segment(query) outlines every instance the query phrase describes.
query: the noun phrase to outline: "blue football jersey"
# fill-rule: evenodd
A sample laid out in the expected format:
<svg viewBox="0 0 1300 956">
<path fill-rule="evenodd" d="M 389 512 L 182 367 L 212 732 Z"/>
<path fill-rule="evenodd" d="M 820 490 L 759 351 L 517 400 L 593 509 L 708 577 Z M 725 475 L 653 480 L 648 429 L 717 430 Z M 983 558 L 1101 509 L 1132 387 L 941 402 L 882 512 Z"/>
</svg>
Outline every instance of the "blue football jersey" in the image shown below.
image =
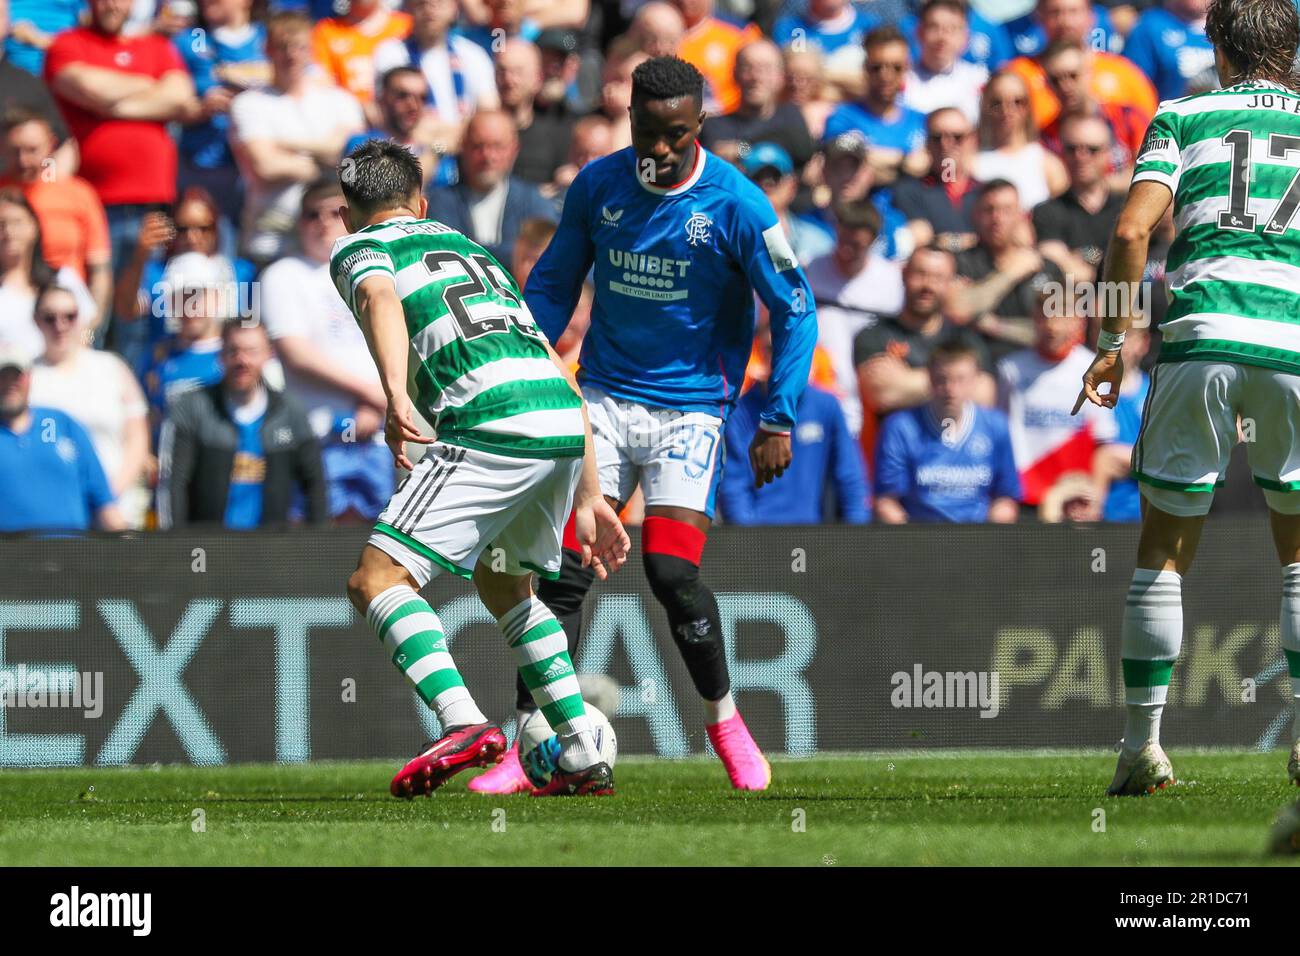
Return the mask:
<svg viewBox="0 0 1300 956">
<path fill-rule="evenodd" d="M 570 185 L 557 233 L 527 279 L 525 300 L 542 331 L 556 342 L 568 324 L 590 269 L 596 283 L 591 321 L 581 349 L 579 380 L 620 398 L 656 407 L 703 412 L 725 418 L 741 385 L 753 342 L 756 292 L 771 316 L 773 360 L 769 396 L 759 421 L 768 428 L 786 430 L 794 425 L 798 400 L 806 384 L 817 334 L 812 292 L 766 196 L 737 169 L 697 145 L 696 165 L 685 181 L 667 189 L 644 183 L 637 175 L 635 150 L 629 147 L 586 165 Z"/>
<path fill-rule="evenodd" d="M 1124 53 L 1152 82 L 1161 101 L 1185 97 L 1190 82 L 1214 69 L 1214 53 L 1212 45 L 1206 36 L 1204 26 L 1187 22 L 1163 7 L 1152 7 L 1143 12 L 1125 42 Z"/>
<path fill-rule="evenodd" d="M 985 522 L 990 502 L 1001 497 L 1019 499 L 1022 495 L 1006 418 L 999 410 L 978 407 L 970 403 L 964 422 L 937 422 L 929 406 L 898 410 L 884 419 L 877 439 L 875 495 L 897 498 L 912 521 L 972 523 Z"/>
</svg>

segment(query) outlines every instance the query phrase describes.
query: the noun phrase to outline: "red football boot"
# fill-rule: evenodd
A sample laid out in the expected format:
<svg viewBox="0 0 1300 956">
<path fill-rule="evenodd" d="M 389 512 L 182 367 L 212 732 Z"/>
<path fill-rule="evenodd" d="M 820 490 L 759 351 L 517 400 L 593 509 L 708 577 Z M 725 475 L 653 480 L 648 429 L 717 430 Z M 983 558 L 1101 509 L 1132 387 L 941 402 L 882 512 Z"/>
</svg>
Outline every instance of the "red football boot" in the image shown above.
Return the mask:
<svg viewBox="0 0 1300 956">
<path fill-rule="evenodd" d="M 612 769 L 606 762 L 600 762 L 582 770 L 570 772 L 559 769 L 555 770 L 546 786 L 533 791 L 533 797 L 560 796 L 609 796 L 614 794 L 614 781 Z"/>
<path fill-rule="evenodd" d="M 420 754 L 405 764 L 392 780 L 390 790 L 393 796 L 408 799 L 418 795 L 430 796 L 432 792 L 458 772 L 473 767 L 487 766 L 500 762 L 507 747 L 505 736 L 500 727 L 489 723 L 450 727 L 439 741 L 428 743 Z"/>
</svg>

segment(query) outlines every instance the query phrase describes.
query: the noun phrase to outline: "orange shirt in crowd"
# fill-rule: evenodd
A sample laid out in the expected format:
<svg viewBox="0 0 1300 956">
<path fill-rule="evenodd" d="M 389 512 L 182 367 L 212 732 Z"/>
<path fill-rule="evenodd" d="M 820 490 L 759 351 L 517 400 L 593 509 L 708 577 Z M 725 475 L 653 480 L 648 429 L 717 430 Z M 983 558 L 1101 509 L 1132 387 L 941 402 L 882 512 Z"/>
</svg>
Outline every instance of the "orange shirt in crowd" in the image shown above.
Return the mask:
<svg viewBox="0 0 1300 956">
<path fill-rule="evenodd" d="M 706 17 L 687 32 L 677 52 L 679 57 L 695 66 L 704 75 L 717 102 L 717 112 L 723 114 L 732 112 L 739 105 L 740 93 L 733 75 L 736 55 L 742 47 L 762 37 L 761 30 L 753 23 L 741 28 L 714 17 Z"/>
<path fill-rule="evenodd" d="M 85 179 L 73 175 L 48 182 L 41 179 L 26 183 L 0 178 L 0 187 L 20 188 L 36 214 L 42 234 L 42 253 L 47 263 L 56 270 L 66 266 L 76 270 L 85 282 L 89 277 L 89 266 L 110 262 L 110 248 L 108 226 L 104 208 L 95 190 Z"/>
<path fill-rule="evenodd" d="M 314 59 L 335 83 L 363 101 L 372 100 L 374 93 L 375 71 L 373 56 L 377 46 L 390 39 L 405 39 L 412 30 L 412 19 L 407 13 L 391 10 L 381 6 L 370 16 L 354 25 L 341 18 L 326 18 L 317 23 L 313 31 Z"/>
<path fill-rule="evenodd" d="M 1093 51 L 1090 55 L 1090 72 L 1088 96 L 1103 105 L 1118 104 L 1133 108 L 1144 118 L 1143 127 L 1154 117 L 1158 104 L 1157 94 L 1151 82 L 1132 62 L 1121 56 L 1101 51 Z M 1039 130 L 1046 128 L 1055 120 L 1061 109 L 1060 102 L 1050 87 L 1044 69 L 1036 60 L 1019 56 L 1006 67 L 1022 78 L 1028 86 L 1034 121 Z"/>
<path fill-rule="evenodd" d="M 830 357 L 821 345 L 815 346 L 808 382 L 834 394 L 838 394 L 838 383 Z M 745 392 L 757 381 L 765 381 L 770 373 L 769 363 L 756 342 L 751 349 L 751 354 L 747 365 L 741 393 Z"/>
</svg>

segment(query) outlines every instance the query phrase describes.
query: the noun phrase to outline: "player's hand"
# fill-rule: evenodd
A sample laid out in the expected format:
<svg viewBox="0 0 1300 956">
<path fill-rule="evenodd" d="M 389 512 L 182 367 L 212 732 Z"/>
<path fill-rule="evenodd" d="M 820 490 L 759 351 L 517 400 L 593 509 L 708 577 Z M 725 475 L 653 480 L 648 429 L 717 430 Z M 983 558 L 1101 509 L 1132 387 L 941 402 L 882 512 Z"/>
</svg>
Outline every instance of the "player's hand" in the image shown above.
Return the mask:
<svg viewBox="0 0 1300 956">
<path fill-rule="evenodd" d="M 574 502 L 575 533 L 582 550 L 582 567 L 592 567 L 598 579 L 604 580 L 624 564 L 630 549 L 630 540 L 616 512 L 602 496 L 598 494 Z"/>
<path fill-rule="evenodd" d="M 776 433 L 759 428 L 752 441 L 749 450 L 749 456 L 755 482 L 755 488 L 759 488 L 781 476 L 789 465 L 792 459 L 791 440 L 789 434 Z"/>
<path fill-rule="evenodd" d="M 405 443 L 410 442 L 420 444 L 432 444 L 434 439 L 424 436 L 415 423 L 413 410 L 409 401 L 405 400 L 400 402 L 389 402 L 384 425 L 385 441 L 397 465 L 409 471 L 414 467 L 405 452 Z"/>
<path fill-rule="evenodd" d="M 1071 414 L 1077 414 L 1084 403 L 1085 399 L 1101 407 L 1114 408 L 1117 402 L 1123 374 L 1123 364 L 1120 360 L 1118 351 L 1098 353 L 1093 362 L 1083 377 L 1083 386 Z M 1110 390 L 1105 394 L 1101 394 L 1098 387 L 1104 383 L 1110 383 Z"/>
</svg>

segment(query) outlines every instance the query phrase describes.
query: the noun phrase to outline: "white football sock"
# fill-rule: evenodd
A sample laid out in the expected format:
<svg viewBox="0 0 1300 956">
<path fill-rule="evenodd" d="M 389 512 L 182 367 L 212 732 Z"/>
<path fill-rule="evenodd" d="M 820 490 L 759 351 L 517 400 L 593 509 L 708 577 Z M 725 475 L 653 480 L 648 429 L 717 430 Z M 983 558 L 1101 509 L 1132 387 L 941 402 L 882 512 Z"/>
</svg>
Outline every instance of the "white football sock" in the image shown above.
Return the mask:
<svg viewBox="0 0 1300 956">
<path fill-rule="evenodd" d="M 1283 592 L 1280 617 L 1280 630 L 1281 644 L 1287 660 L 1290 678 L 1294 717 L 1293 722 L 1293 742 L 1300 741 L 1300 675 L 1300 621 L 1300 563 L 1287 565 L 1283 570 Z"/>
<path fill-rule="evenodd" d="M 1134 754 L 1148 743 L 1159 743 L 1160 722 L 1168 690 L 1169 674 L 1181 648 L 1182 632 L 1181 577 L 1175 572 L 1137 568 L 1134 572 L 1128 595 L 1123 619 L 1121 648 L 1127 714 L 1123 748 L 1126 753 Z"/>
<path fill-rule="evenodd" d="M 722 698 L 716 701 L 703 701 L 707 725 L 714 725 L 734 717 L 737 711 L 732 693 L 728 691 Z"/>
</svg>

